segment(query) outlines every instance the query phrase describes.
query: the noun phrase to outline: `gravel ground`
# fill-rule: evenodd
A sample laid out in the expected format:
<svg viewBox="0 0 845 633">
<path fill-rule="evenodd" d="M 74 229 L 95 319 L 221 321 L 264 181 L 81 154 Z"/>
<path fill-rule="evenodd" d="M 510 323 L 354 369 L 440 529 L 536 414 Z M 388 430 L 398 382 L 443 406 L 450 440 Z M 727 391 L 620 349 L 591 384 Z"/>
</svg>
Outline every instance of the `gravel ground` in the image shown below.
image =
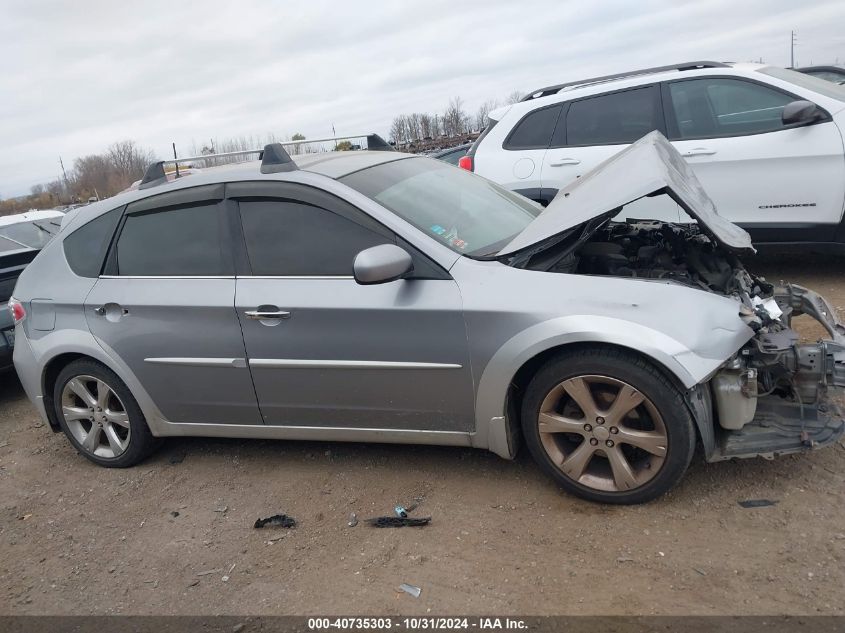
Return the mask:
<svg viewBox="0 0 845 633">
<path fill-rule="evenodd" d="M 642 507 L 602 507 L 565 495 L 538 471 L 524 450 L 514 463 L 481 451 L 451 448 L 193 439 L 171 439 L 148 462 L 128 470 L 102 470 L 77 455 L 64 438 L 44 427 L 13 376 L 2 376 L 0 388 L 0 614 L 457 614 L 842 614 L 845 604 L 845 446 L 780 459 L 706 465 L 698 458 L 681 484 L 666 497 Z M 773 280 L 788 279 L 817 289 L 841 309 L 845 304 L 845 261 L 827 257 L 780 257 L 752 260 L 748 266 Z M 416 514 L 434 517 L 427 528 L 391 530 L 347 526 L 351 511 L 362 518 L 390 513 L 395 503 L 410 503 L 422 499 Z M 298 518 L 296 529 L 252 529 L 254 519 L 282 512 Z M 744 510 L 737 501 L 763 498 L 778 501 L 774 506 Z M 418 599 L 396 590 L 402 582 L 422 588 Z M 815 339 L 821 329 L 801 323 L 802 335 Z"/>
</svg>

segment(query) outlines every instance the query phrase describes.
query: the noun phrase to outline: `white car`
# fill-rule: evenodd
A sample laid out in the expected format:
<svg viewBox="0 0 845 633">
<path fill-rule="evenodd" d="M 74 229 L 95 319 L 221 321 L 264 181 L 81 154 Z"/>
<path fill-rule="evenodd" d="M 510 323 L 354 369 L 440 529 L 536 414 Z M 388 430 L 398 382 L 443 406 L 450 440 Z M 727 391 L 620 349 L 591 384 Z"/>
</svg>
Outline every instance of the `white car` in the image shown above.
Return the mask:
<svg viewBox="0 0 845 633">
<path fill-rule="evenodd" d="M 692 62 L 578 81 L 536 90 L 519 102 L 490 113 L 490 124 L 459 165 L 546 205 L 559 191 L 626 146 L 654 129 L 661 131 L 683 155 L 715 203 L 721 215 L 749 230 L 756 244 L 814 244 L 845 253 L 845 224 L 842 219 L 845 202 L 845 87 L 790 70 L 767 65 L 708 62 Z M 663 197 L 626 206 L 624 216 L 683 222 L 691 221 L 677 204 Z"/>
</svg>

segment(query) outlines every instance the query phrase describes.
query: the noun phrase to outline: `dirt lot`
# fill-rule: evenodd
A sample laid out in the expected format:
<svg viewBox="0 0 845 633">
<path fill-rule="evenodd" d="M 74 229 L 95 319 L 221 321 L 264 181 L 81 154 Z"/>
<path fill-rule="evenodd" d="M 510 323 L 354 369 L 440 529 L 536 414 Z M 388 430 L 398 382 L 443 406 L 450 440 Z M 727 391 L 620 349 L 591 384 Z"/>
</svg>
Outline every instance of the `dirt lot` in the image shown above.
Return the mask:
<svg viewBox="0 0 845 633">
<path fill-rule="evenodd" d="M 843 614 L 845 599 L 845 446 L 769 462 L 762 460 L 706 465 L 697 459 L 681 485 L 665 498 L 641 507 L 601 507 L 564 495 L 536 469 L 524 451 L 514 464 L 482 451 L 447 448 L 208 440 L 169 440 L 154 458 L 131 470 L 101 470 L 76 454 L 65 439 L 42 425 L 14 377 L 5 376 L 0 389 L 0 612 L 18 614 L 324 614 L 328 613 L 621 614 Z M 774 280 L 787 278 L 817 289 L 841 310 L 845 305 L 845 259 L 766 258 L 749 265 Z M 431 526 L 420 529 L 383 530 L 346 526 L 351 511 L 362 517 L 389 514 L 397 502 L 409 503 L 421 496 L 420 514 L 434 516 Z M 301 524 L 294 530 L 254 530 L 254 519 L 280 512 L 295 516 Z M 779 501 L 774 507 L 742 509 L 736 501 L 761 498 Z M 423 588 L 419 599 L 396 591 L 403 581 Z M 801 333 L 813 338 L 821 331 L 805 326 Z"/>
</svg>

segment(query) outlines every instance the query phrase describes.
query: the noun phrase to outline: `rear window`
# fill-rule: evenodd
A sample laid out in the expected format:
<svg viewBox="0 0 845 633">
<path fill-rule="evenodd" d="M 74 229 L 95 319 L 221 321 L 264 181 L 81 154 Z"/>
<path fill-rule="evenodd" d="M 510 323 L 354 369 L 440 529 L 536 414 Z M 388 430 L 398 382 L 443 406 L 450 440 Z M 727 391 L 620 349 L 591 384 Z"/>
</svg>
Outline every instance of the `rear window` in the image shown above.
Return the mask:
<svg viewBox="0 0 845 633">
<path fill-rule="evenodd" d="M 23 222 L 5 226 L 0 226 L 0 236 L 8 238 L 31 248 L 40 249 L 46 245 L 59 230 L 61 222 L 61 218 L 51 218 L 34 221 Z"/>
<path fill-rule="evenodd" d="M 653 85 L 594 97 L 572 102 L 566 118 L 566 146 L 581 146 L 623 144 L 631 143 L 659 127 L 657 91 Z"/>
</svg>

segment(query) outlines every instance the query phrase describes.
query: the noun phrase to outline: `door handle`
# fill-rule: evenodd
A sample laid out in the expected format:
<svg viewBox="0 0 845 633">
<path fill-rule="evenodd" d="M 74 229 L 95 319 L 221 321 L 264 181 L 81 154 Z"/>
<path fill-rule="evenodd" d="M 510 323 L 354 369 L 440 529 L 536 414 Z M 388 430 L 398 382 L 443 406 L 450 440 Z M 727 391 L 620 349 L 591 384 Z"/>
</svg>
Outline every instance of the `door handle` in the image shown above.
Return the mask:
<svg viewBox="0 0 845 633">
<path fill-rule="evenodd" d="M 257 320 L 282 319 L 289 319 L 291 315 L 289 311 L 271 311 L 249 310 L 244 313 L 247 318 Z"/>
<path fill-rule="evenodd" d="M 99 316 L 106 316 L 109 310 L 108 306 L 110 305 L 114 307 L 118 312 L 119 310 L 120 315 L 125 316 L 129 314 L 129 310 L 120 306 L 116 304 L 106 304 L 93 308 L 93 312 Z"/>
<path fill-rule="evenodd" d="M 578 159 L 568 157 L 564 157 L 551 160 L 549 164 L 551 166 L 578 165 L 581 161 Z"/>
<path fill-rule="evenodd" d="M 683 153 L 683 157 L 688 157 L 704 155 L 713 155 L 717 153 L 716 150 L 705 148 L 694 148 Z"/>
</svg>

